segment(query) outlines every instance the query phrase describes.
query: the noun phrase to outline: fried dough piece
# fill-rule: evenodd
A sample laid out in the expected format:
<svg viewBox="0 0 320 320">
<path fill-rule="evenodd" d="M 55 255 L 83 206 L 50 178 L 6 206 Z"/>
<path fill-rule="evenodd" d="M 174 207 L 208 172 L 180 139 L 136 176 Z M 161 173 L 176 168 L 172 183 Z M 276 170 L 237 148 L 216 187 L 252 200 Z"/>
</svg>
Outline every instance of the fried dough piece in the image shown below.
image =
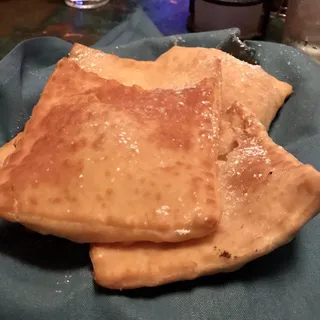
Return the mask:
<svg viewBox="0 0 320 320">
<path fill-rule="evenodd" d="M 95 88 L 100 85 L 94 81 L 96 74 L 106 80 L 116 80 L 126 86 L 137 85 L 147 90 L 156 89 L 183 89 L 186 85 L 186 80 L 191 73 L 187 70 L 181 70 L 172 66 L 157 65 L 153 62 L 141 62 L 129 59 L 122 59 L 114 55 L 107 55 L 100 51 L 89 48 L 76 43 L 70 53 L 69 59 L 65 58 L 61 59 L 57 64 L 55 69 L 48 81 L 34 110 L 37 114 L 42 116 L 49 112 L 53 105 L 58 104 L 61 97 L 73 96 L 74 95 Z M 212 71 L 209 78 L 214 77 L 219 83 L 219 87 L 222 87 L 221 78 L 221 63 L 219 58 L 212 58 L 207 66 Z M 71 72 L 75 72 L 77 65 L 87 72 L 87 75 L 81 78 L 77 77 L 70 77 Z M 201 62 L 195 59 L 192 64 L 196 73 L 198 66 Z M 198 77 L 199 81 L 192 81 L 188 82 L 189 85 L 195 85 L 206 77 Z M 33 123 L 28 121 L 25 127 L 26 131 L 29 125 Z M 101 72 L 96 72 L 98 67 Z M 20 137 L 24 136 L 22 131 Z M 2 146 L 6 148 L 11 146 Z M 102 59 L 99 64 L 99 59 Z M 91 73 L 91 70 L 96 71 Z M 173 67 L 172 69 L 166 69 Z"/>
<path fill-rule="evenodd" d="M 153 89 L 157 88 L 172 89 L 187 87 L 195 84 L 207 77 L 219 77 L 219 71 L 217 71 L 217 60 L 222 59 L 223 97 L 223 105 L 226 110 L 236 99 L 241 102 L 254 112 L 262 123 L 268 128 L 275 115 L 287 96 L 291 95 L 292 87 L 288 84 L 280 81 L 263 71 L 261 67 L 248 64 L 237 59 L 228 54 L 216 49 L 174 47 L 158 58 L 156 62 L 146 61 L 138 61 L 131 59 L 123 59 L 111 54 L 106 54 L 98 50 L 89 48 L 79 44 L 75 44 L 69 54 L 69 59 L 77 63 L 83 70 L 95 73 L 105 79 L 114 79 L 125 85 L 138 85 L 145 89 Z M 58 63 L 53 74 L 50 78 L 35 109 L 42 109 L 41 113 L 46 113 L 48 108 L 56 102 L 62 96 L 71 95 L 85 91 L 89 83 L 79 81 L 79 79 L 67 79 L 63 82 L 59 81 L 66 67 L 65 58 Z M 220 154 L 227 154 L 234 143 L 230 133 L 227 129 L 221 136 L 220 143 Z M 91 81 L 90 86 L 94 85 Z"/>
<path fill-rule="evenodd" d="M 93 72 L 106 79 L 114 79 L 126 85 L 132 85 L 136 84 L 146 89 L 161 88 L 181 88 L 195 84 L 205 78 L 209 78 L 215 75 L 215 61 L 218 57 L 222 61 L 223 97 L 223 105 L 226 110 L 235 100 L 239 101 L 253 112 L 264 126 L 268 129 L 277 112 L 287 98 L 292 92 L 292 86 L 275 78 L 267 73 L 259 66 L 254 66 L 239 60 L 224 52 L 216 49 L 181 47 L 175 46 L 159 57 L 156 62 L 144 61 L 138 61 L 130 59 L 123 59 L 111 54 L 106 54 L 98 50 L 89 48 L 79 44 L 75 44 L 69 54 L 69 59 L 76 62 L 80 67 L 87 71 Z"/>
<path fill-rule="evenodd" d="M 291 240 L 297 231 L 316 214 L 320 207 L 320 173 L 308 165 L 304 165 L 271 140 L 262 126 L 249 111 L 236 104 L 227 111 L 224 119 L 237 135 L 238 146 L 227 156 L 226 161 L 219 161 L 221 190 L 223 210 L 221 221 L 213 234 L 201 239 L 188 241 L 178 244 L 164 244 L 138 243 L 130 245 L 93 245 L 90 252 L 94 270 L 94 278 L 99 285 L 109 288 L 126 289 L 148 286 L 154 286 L 180 280 L 192 279 L 204 275 L 234 271 L 253 259 L 266 254 Z"/>
<path fill-rule="evenodd" d="M 178 91 L 172 90 L 158 90 L 146 91 L 136 86 L 128 88 L 113 80 L 106 80 L 82 70 L 73 62 L 65 60 L 58 65 L 64 72 L 57 72 L 51 81 L 53 91 L 62 96 L 65 89 L 69 94 L 77 92 L 78 84 L 88 91 L 54 101 L 56 105 L 51 105 L 51 91 L 47 88 L 27 125 L 15 151 L 6 159 L 4 167 L 0 171 L 0 217 L 23 224 L 39 233 L 56 235 L 78 242 L 153 241 L 177 242 L 208 235 L 218 222 L 220 215 L 216 160 L 218 152 L 220 97 L 221 82 L 208 79 L 191 88 Z M 78 79 L 75 84 L 69 79 Z M 46 97 L 50 103 L 46 105 Z"/>
</svg>

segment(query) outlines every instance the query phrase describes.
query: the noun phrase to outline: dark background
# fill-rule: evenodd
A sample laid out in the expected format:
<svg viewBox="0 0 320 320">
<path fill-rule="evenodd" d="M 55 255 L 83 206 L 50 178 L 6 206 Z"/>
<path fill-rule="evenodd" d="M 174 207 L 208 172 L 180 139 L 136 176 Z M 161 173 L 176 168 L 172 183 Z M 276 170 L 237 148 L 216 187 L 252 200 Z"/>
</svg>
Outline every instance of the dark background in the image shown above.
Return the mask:
<svg viewBox="0 0 320 320">
<path fill-rule="evenodd" d="M 138 6 L 142 7 L 163 35 L 169 35 L 186 33 L 187 29 L 186 25 L 189 12 L 189 0 L 112 0 L 102 8 L 90 10 L 81 10 L 68 7 L 63 0 L 0 0 L 0 59 L 10 51 L 15 46 L 20 42 L 26 39 L 42 36 L 56 36 L 71 42 L 79 42 L 89 46 L 95 43 L 99 38 L 128 17 Z M 283 23 L 281 19 L 277 18 L 271 20 L 268 31 L 267 40 L 280 41 Z"/>
</svg>

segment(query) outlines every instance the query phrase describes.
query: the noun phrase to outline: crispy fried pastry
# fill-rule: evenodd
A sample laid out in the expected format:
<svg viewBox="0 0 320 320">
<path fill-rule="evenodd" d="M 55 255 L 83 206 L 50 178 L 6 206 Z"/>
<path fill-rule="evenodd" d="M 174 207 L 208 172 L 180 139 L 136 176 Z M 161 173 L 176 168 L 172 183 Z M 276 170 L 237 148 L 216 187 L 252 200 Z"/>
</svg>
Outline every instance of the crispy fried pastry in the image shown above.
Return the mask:
<svg viewBox="0 0 320 320">
<path fill-rule="evenodd" d="M 57 70 L 51 78 L 13 153 L 6 160 L 0 172 L 0 217 L 23 224 L 39 233 L 55 235 L 79 242 L 150 241 L 159 242 L 163 241 L 176 242 L 208 235 L 219 221 L 220 213 L 216 161 L 218 153 L 220 99 L 221 81 L 208 79 L 191 88 L 180 90 L 144 90 L 137 86 L 127 87 L 113 80 L 105 80 L 92 73 L 83 72 L 74 62 L 64 59 L 58 65 Z"/>
<path fill-rule="evenodd" d="M 220 172 L 219 177 L 223 211 L 221 221 L 213 234 L 201 239 L 175 244 L 166 244 L 138 243 L 130 245 L 92 245 L 91 256 L 94 269 L 94 278 L 99 285 L 109 288 L 124 289 L 158 285 L 181 280 L 192 279 L 204 275 L 234 271 L 253 259 L 266 254 L 291 240 L 298 230 L 317 213 L 320 207 L 320 173 L 308 165 L 304 165 L 270 139 L 265 129 L 247 109 L 235 103 L 224 116 L 224 120 L 234 131 L 238 145 L 225 159 L 219 161 Z"/>
<path fill-rule="evenodd" d="M 272 120 L 286 98 L 292 91 L 292 87 L 288 84 L 280 81 L 263 71 L 261 67 L 248 64 L 237 59 L 217 49 L 196 48 L 174 47 L 158 58 L 156 62 L 146 61 L 138 61 L 131 59 L 124 59 L 79 44 L 75 44 L 69 54 L 69 59 L 77 63 L 83 70 L 95 73 L 105 79 L 114 79 L 125 85 L 131 86 L 136 84 L 145 89 L 163 88 L 176 89 L 191 86 L 207 77 L 219 77 L 219 70 L 217 70 L 217 60 L 222 60 L 222 76 L 223 106 L 225 110 L 236 100 L 241 102 L 254 112 L 260 121 L 268 128 Z M 35 109 L 41 109 L 44 114 L 60 97 L 82 92 L 88 87 L 88 82 L 80 79 L 73 79 L 65 77 L 61 80 L 65 71 L 66 62 L 64 58 L 57 65 L 55 71 L 48 82 Z M 227 125 L 221 135 L 220 144 L 220 154 L 227 154 L 233 146 L 234 140 Z M 94 83 L 89 79 L 90 87 L 94 87 Z"/>
<path fill-rule="evenodd" d="M 161 88 L 180 88 L 192 85 L 204 79 L 215 76 L 215 62 L 217 58 L 222 60 L 223 98 L 223 106 L 225 110 L 229 108 L 235 100 L 239 101 L 253 112 L 264 126 L 269 129 L 270 124 L 287 97 L 292 93 L 292 87 L 288 84 L 278 80 L 264 71 L 260 66 L 254 66 L 239 60 L 220 50 L 203 48 L 191 48 L 175 46 L 159 57 L 156 62 L 144 61 L 138 61 L 131 59 L 123 59 L 111 54 L 106 54 L 98 50 L 89 48 L 79 44 L 75 44 L 69 54 L 69 59 L 76 62 L 82 69 L 93 72 L 106 79 L 114 79 L 126 85 L 132 85 L 136 84 L 146 89 Z"/>
</svg>

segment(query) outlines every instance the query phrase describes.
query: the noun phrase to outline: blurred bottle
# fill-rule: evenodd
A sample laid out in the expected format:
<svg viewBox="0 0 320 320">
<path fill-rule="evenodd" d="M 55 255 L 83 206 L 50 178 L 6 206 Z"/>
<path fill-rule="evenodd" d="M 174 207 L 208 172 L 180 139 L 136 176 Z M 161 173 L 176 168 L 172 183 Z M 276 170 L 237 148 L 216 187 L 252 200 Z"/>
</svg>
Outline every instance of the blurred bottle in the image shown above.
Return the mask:
<svg viewBox="0 0 320 320">
<path fill-rule="evenodd" d="M 68 6 L 81 9 L 92 9 L 100 7 L 104 5 L 110 1 L 108 0 L 65 0 L 65 2 Z"/>
<path fill-rule="evenodd" d="M 288 3 L 288 0 L 271 0 L 271 10 L 272 16 L 277 16 L 283 18 L 285 18 L 286 14 L 287 7 Z"/>
<path fill-rule="evenodd" d="M 320 62 L 320 0 L 289 0 L 286 18 L 283 42 L 302 50 Z"/>
<path fill-rule="evenodd" d="M 195 32 L 211 31 L 231 28 L 236 27 L 241 30 L 241 39 L 250 39 L 258 37 L 262 37 L 265 32 L 265 27 L 267 24 L 267 17 L 264 8 L 265 4 L 269 3 L 269 0 L 189 0 L 189 10 L 190 14 L 187 25 L 189 30 Z"/>
</svg>

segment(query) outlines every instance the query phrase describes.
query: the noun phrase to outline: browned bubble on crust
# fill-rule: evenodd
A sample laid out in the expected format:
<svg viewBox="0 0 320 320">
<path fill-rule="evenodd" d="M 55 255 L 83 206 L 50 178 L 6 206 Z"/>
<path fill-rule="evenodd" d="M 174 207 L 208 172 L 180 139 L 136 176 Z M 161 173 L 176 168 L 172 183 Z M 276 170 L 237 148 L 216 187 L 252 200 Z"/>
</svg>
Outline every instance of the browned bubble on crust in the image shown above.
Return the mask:
<svg viewBox="0 0 320 320">
<path fill-rule="evenodd" d="M 145 191 L 143 194 L 143 196 L 147 198 L 151 195 L 150 191 Z"/>
<path fill-rule="evenodd" d="M 97 194 L 96 199 L 98 202 L 103 202 L 103 197 L 99 194 Z"/>
<path fill-rule="evenodd" d="M 229 252 L 225 251 L 224 251 L 218 256 L 229 259 L 231 258 L 231 254 Z"/>
<path fill-rule="evenodd" d="M 33 205 L 37 205 L 38 204 L 38 200 L 33 196 L 29 198 L 29 202 Z"/>
<path fill-rule="evenodd" d="M 112 188 L 107 188 L 105 192 L 106 197 L 108 197 L 112 196 L 114 192 Z"/>
<path fill-rule="evenodd" d="M 212 186 L 214 185 L 208 184 L 206 186 L 207 191 L 211 193 L 215 191 L 214 187 Z"/>
<path fill-rule="evenodd" d="M 51 202 L 55 204 L 58 204 L 62 202 L 62 199 L 59 197 L 55 197 L 49 200 L 51 201 Z"/>
<path fill-rule="evenodd" d="M 205 201 L 207 204 L 214 205 L 216 204 L 216 201 L 214 199 L 208 198 L 206 199 L 205 200 Z"/>
<path fill-rule="evenodd" d="M 102 149 L 104 144 L 105 134 L 106 133 L 102 133 L 98 135 L 95 139 L 92 144 L 92 148 L 95 150 L 99 150 L 98 151 Z"/>
</svg>

